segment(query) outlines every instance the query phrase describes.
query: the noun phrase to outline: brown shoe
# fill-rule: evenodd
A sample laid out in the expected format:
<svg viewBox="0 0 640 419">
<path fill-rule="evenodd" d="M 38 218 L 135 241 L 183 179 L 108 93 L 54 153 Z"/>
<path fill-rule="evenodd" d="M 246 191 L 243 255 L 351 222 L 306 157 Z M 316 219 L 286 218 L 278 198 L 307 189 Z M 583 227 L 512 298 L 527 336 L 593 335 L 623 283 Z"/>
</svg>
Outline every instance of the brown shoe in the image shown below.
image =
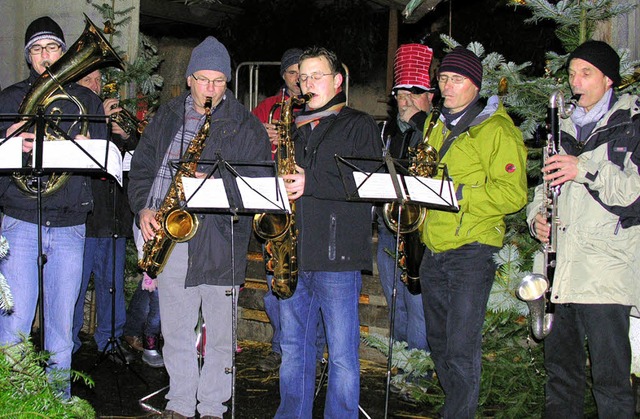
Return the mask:
<svg viewBox="0 0 640 419">
<path fill-rule="evenodd" d="M 137 351 L 142 352 L 144 348 L 143 347 L 143 343 L 141 337 L 137 336 L 124 336 L 124 339 L 131 348 Z"/>
</svg>

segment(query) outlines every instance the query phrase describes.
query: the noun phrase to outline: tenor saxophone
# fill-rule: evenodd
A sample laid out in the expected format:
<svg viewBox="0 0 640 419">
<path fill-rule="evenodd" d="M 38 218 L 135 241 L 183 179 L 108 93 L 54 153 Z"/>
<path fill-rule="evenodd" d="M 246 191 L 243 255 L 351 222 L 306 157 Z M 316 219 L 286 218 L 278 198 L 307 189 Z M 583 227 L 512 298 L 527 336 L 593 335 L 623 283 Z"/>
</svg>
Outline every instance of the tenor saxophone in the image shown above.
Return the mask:
<svg viewBox="0 0 640 419">
<path fill-rule="evenodd" d="M 211 116 L 212 98 L 207 96 L 205 103 L 205 120 L 201 128 L 189 145 L 182 158 L 175 175 L 162 203 L 155 216 L 155 220 L 161 225 L 152 238 L 145 242 L 143 249 L 143 256 L 138 262 L 138 266 L 152 278 L 156 278 L 162 271 L 176 243 L 181 243 L 190 240 L 196 233 L 199 223 L 197 216 L 187 211 L 182 204 L 185 200 L 182 176 L 195 177 L 196 169 L 209 134 Z"/>
<path fill-rule="evenodd" d="M 427 211 L 425 207 L 410 203 L 400 204 L 394 202 L 383 205 L 383 218 L 387 226 L 395 233 L 399 235 L 398 260 L 398 266 L 401 271 L 401 279 L 411 294 L 416 295 L 421 293 L 419 270 L 423 254 L 423 247 L 418 229 L 425 219 Z M 439 156 L 437 150 L 429 144 L 429 138 L 433 129 L 439 118 L 444 99 L 441 99 L 432 110 L 423 140 L 417 147 L 408 149 L 410 162 L 409 173 L 414 176 L 432 177 L 436 175 L 439 162 Z M 397 218 L 400 205 L 402 207 L 399 226 Z"/>
<path fill-rule="evenodd" d="M 560 185 L 551 186 L 551 181 L 543 180 L 543 198 L 540 211 L 547 219 L 550 226 L 549 241 L 542 246 L 543 260 L 543 273 L 532 273 L 525 276 L 516 289 L 516 295 L 529 306 L 532 333 L 536 339 L 543 340 L 552 330 L 554 315 L 554 305 L 550 299 L 556 265 L 557 245 L 557 229 L 559 221 L 557 213 L 557 205 L 560 192 Z M 579 96 L 572 97 L 566 107 L 562 91 L 555 91 L 550 97 L 548 111 L 548 130 L 547 141 L 543 149 L 542 158 L 542 163 L 544 167 L 548 158 L 558 153 L 560 144 L 560 133 L 558 117 L 567 118 L 572 114 L 576 107 Z"/>
<path fill-rule="evenodd" d="M 265 263 L 266 271 L 272 274 L 272 292 L 281 299 L 287 299 L 294 294 L 297 284 L 298 269 L 297 258 L 297 229 L 295 225 L 295 202 L 290 202 L 291 214 L 283 214 L 263 213 L 254 215 L 253 226 L 254 230 L 259 237 L 265 240 Z M 276 159 L 279 175 L 293 174 L 296 170 L 294 146 L 291 135 L 291 128 L 294 120 L 293 113 L 293 107 L 302 105 L 312 98 L 313 94 L 309 93 L 301 96 L 292 96 L 288 99 L 277 103 L 272 107 L 269 118 L 269 123 L 276 125 L 279 139 L 276 154 Z M 279 106 L 281 110 L 280 120 L 273 123 L 273 113 Z"/>
</svg>

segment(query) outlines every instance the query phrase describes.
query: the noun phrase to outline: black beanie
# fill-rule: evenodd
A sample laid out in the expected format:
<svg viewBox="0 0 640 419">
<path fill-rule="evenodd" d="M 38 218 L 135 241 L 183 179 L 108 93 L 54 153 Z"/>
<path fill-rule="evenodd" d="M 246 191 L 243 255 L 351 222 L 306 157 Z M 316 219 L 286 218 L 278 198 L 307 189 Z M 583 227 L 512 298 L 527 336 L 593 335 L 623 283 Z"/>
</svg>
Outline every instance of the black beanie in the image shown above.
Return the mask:
<svg viewBox="0 0 640 419">
<path fill-rule="evenodd" d="M 621 83 L 620 68 L 620 58 L 615 50 L 611 46 L 604 42 L 600 41 L 591 40 L 585 42 L 577 47 L 569 56 L 567 62 L 567 67 L 572 60 L 577 58 L 587 61 L 598 69 L 613 82 L 613 88 Z"/>
<path fill-rule="evenodd" d="M 285 51 L 282 56 L 281 60 L 280 69 L 280 75 L 283 76 L 287 68 L 294 64 L 297 64 L 303 52 L 300 48 L 292 48 Z"/>
<path fill-rule="evenodd" d="M 58 24 L 48 16 L 43 16 L 30 23 L 26 30 L 25 37 L 25 47 L 24 49 L 26 61 L 31 64 L 31 60 L 29 50 L 33 44 L 42 39 L 50 39 L 60 44 L 63 52 L 65 52 L 67 48 L 62 30 Z"/>
<path fill-rule="evenodd" d="M 483 74 L 483 68 L 481 60 L 471 51 L 461 46 L 457 46 L 443 58 L 438 71 L 439 73 L 446 72 L 452 72 L 467 77 L 479 89 L 481 89 Z"/>
</svg>

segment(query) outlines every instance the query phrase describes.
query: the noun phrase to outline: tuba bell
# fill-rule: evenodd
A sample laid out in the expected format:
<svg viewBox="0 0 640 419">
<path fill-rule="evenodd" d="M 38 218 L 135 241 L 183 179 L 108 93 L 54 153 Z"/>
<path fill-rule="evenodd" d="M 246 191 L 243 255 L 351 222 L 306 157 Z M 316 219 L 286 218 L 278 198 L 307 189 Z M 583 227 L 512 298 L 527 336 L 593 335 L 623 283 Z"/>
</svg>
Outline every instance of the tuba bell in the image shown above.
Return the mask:
<svg viewBox="0 0 640 419">
<path fill-rule="evenodd" d="M 88 113 L 83 105 L 73 96 L 66 94 L 63 85 L 76 80 L 81 76 L 99 68 L 111 66 L 124 69 L 124 63 L 90 19 L 85 15 L 86 26 L 83 32 L 75 43 L 68 48 L 67 52 L 47 68 L 34 83 L 20 105 L 18 112 L 22 116 L 35 114 L 37 109 L 41 107 L 45 109 L 54 102 L 60 100 L 69 100 L 77 106 L 81 115 Z M 29 174 L 13 173 L 12 178 L 18 188 L 27 195 L 33 197 L 37 196 L 37 178 Z M 42 196 L 48 196 L 59 190 L 69 178 L 70 173 L 50 174 L 42 191 Z M 81 124 L 80 133 L 85 136 L 88 131 L 88 123 L 85 119 Z M 45 140 L 55 140 L 54 136 L 45 134 Z"/>
</svg>

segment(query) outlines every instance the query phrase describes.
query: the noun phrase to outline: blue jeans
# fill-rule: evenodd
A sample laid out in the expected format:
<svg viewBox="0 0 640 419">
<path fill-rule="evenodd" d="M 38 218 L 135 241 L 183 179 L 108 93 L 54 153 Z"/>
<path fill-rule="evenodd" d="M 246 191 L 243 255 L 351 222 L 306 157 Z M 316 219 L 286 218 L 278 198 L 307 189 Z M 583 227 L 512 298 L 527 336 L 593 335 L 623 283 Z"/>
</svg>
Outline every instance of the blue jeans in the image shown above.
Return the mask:
<svg viewBox="0 0 640 419">
<path fill-rule="evenodd" d="M 112 295 L 110 291 L 112 283 L 113 259 L 112 238 L 102 238 L 86 237 L 84 249 L 84 257 L 81 288 L 75 307 L 73 326 L 74 352 L 80 348 L 81 344 L 79 335 L 83 322 L 85 295 L 92 272 L 94 277 L 97 319 L 97 326 L 94 336 L 99 352 L 103 350 L 107 344 L 111 334 Z M 126 318 L 126 314 L 124 294 L 124 277 L 126 242 L 126 238 L 116 238 L 115 279 L 115 337 L 120 338 L 123 333 L 123 328 Z"/>
<path fill-rule="evenodd" d="M 42 227 L 42 251 L 48 257 L 43 269 L 43 293 L 45 350 L 51 353 L 47 369 L 51 373 L 57 370 L 70 369 L 73 344 L 72 334 L 73 311 L 80 287 L 85 236 L 85 224 L 68 227 Z M 14 309 L 10 312 L 0 312 L 0 345 L 15 343 L 20 340 L 19 332 L 29 337 L 39 295 L 38 276 L 38 243 L 37 224 L 21 221 L 5 215 L 2 225 L 2 231 L 10 246 L 9 254 L 0 261 L 0 270 L 7 280 L 14 300 Z M 67 385 L 59 390 L 65 398 L 70 396 L 70 386 L 67 380 Z M 68 373 L 63 373 L 66 378 Z"/>
<path fill-rule="evenodd" d="M 472 243 L 459 248 L 439 253 L 432 253 L 428 248 L 425 252 L 420 269 L 421 286 L 432 357 L 440 383 L 444 391 L 445 397 L 444 407 L 441 413 L 447 419 L 473 419 L 477 408 L 480 385 L 482 328 L 485 317 L 487 302 L 495 276 L 496 266 L 493 260 L 493 255 L 499 248 L 478 243 Z"/>
<path fill-rule="evenodd" d="M 280 389 L 281 401 L 275 418 L 312 418 L 312 412 L 315 381 L 316 351 L 316 342 L 318 320 L 321 312 L 326 326 L 326 333 L 329 355 L 329 370 L 328 385 L 324 410 L 324 418 L 358 418 L 359 390 L 360 377 L 358 352 L 359 346 L 359 326 L 358 305 L 362 282 L 360 271 L 344 272 L 320 272 L 300 271 L 297 289 L 291 298 L 280 301 L 280 310 L 282 361 L 280 369 Z"/>
<path fill-rule="evenodd" d="M 402 271 L 397 269 L 397 286 L 394 328 L 394 340 L 407 342 L 409 350 L 414 348 L 429 351 L 427 339 L 427 330 L 425 322 L 422 295 L 412 295 L 400 279 Z M 396 248 L 396 237 L 383 223 L 379 223 L 378 232 L 377 263 L 381 285 L 390 311 L 391 310 L 393 285 L 395 268 L 395 257 L 385 252 L 386 248 L 394 255 Z"/>
<path fill-rule="evenodd" d="M 281 300 L 273 294 L 271 281 L 272 279 L 272 275 L 267 275 L 266 280 L 268 289 L 263 298 L 265 309 L 273 330 L 273 334 L 271 342 L 272 346 L 272 351 L 281 354 L 282 352 L 280 346 L 281 333 L 280 318 L 280 310 L 279 305 Z M 326 343 L 326 339 L 324 327 L 324 323 L 322 320 L 322 316 L 320 316 L 318 326 L 316 340 L 316 358 L 319 360 L 324 357 L 324 350 Z"/>
<path fill-rule="evenodd" d="M 634 396 L 630 380 L 631 349 L 629 339 L 629 321 L 630 307 L 616 304 L 556 304 L 552 331 L 545 340 L 545 368 L 547 372 L 547 380 L 545 388 L 546 404 L 544 418 L 582 418 L 584 414 L 584 404 L 586 381 L 585 366 L 588 359 L 585 349 L 585 337 L 588 347 L 593 382 L 592 391 L 596 402 L 599 418 L 630 419 L 634 417 Z"/>
<path fill-rule="evenodd" d="M 149 336 L 159 337 L 161 324 L 159 307 L 158 292 L 157 288 L 152 292 L 142 289 L 142 281 L 140 281 L 136 290 L 131 298 L 127 312 L 126 321 L 124 327 L 124 336 L 138 336 L 140 337 Z"/>
</svg>

